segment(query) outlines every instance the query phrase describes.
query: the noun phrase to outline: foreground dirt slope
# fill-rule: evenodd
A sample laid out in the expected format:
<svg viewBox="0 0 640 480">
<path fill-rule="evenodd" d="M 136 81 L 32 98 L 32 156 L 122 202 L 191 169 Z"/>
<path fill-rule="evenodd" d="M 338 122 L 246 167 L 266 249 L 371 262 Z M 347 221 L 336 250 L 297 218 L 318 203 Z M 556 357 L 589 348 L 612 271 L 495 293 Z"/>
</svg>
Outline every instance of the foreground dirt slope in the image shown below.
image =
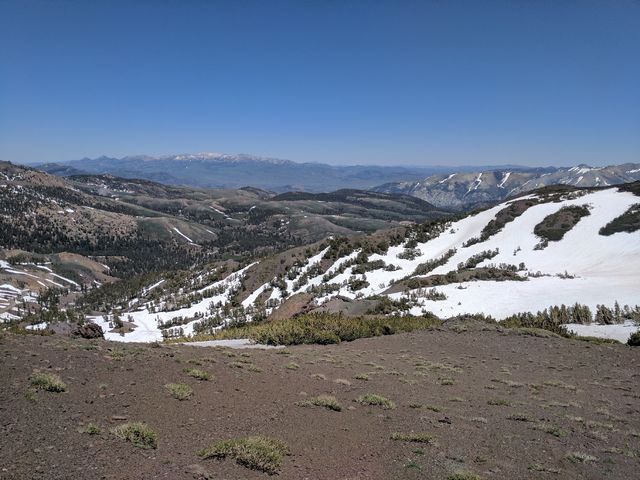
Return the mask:
<svg viewBox="0 0 640 480">
<path fill-rule="evenodd" d="M 4 335 L 0 340 L 0 478 L 5 479 L 190 479 L 195 478 L 240 479 L 269 478 L 266 474 L 244 468 L 231 460 L 200 460 L 195 452 L 215 441 L 258 433 L 286 441 L 292 454 L 285 457 L 279 479 L 444 479 L 460 470 L 489 479 L 540 478 L 584 479 L 635 479 L 640 466 L 640 350 L 624 346 L 605 346 L 570 340 L 519 335 L 512 332 L 435 330 L 364 340 L 333 346 L 299 346 L 280 351 L 236 351 L 175 345 L 127 345 L 50 337 Z M 115 437 L 109 430 L 126 421 L 144 421 L 158 433 L 158 450 L 142 450 Z M 33 370 L 56 371 L 69 387 L 65 393 L 40 392 L 25 396 Z M 319 407 L 301 407 L 294 404 L 320 394 L 333 394 L 343 407 L 340 413 Z M 383 395 L 397 403 L 394 409 L 360 405 L 352 400 L 368 392 Z M 180 402 L 169 395 L 163 385 L 181 381 L 194 387 L 191 399 Z M 410 443 L 390 439 L 393 432 L 432 434 L 435 444 Z M 212 373 L 211 381 L 198 381 L 183 371 L 193 367 Z M 90 422 L 102 427 L 100 435 L 89 435 L 83 431 Z"/>
</svg>

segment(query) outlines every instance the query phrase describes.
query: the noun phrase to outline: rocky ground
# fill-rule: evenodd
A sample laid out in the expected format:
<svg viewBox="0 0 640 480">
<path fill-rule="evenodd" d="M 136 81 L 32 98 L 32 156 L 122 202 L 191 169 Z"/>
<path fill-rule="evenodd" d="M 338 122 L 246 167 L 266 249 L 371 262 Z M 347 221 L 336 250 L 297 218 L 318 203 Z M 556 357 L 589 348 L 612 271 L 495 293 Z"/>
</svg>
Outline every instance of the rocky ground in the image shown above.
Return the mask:
<svg viewBox="0 0 640 480">
<path fill-rule="evenodd" d="M 283 458 L 278 477 L 285 479 L 473 479 L 558 478 L 567 479 L 636 479 L 640 465 L 640 349 L 619 345 L 599 345 L 581 341 L 524 335 L 511 331 L 459 330 L 441 329 L 361 340 L 330 346 L 302 346 L 276 350 L 236 350 L 178 345 L 128 345 L 55 336 L 17 336 L 6 334 L 0 338 L 0 479 L 250 479 L 269 478 L 266 473 L 245 468 L 231 459 L 201 459 L 196 452 L 216 441 L 260 434 L 285 442 L 291 453 Z M 113 427 L 132 421 L 143 421 L 157 433 L 157 449 L 142 449 L 113 435 Z M 35 388 L 29 379 L 35 371 L 56 373 L 66 385 L 66 391 L 58 393 Z M 322 394 L 334 395 L 342 411 L 299 404 Z M 362 405 L 354 400 L 365 394 L 379 394 L 394 402 L 395 408 Z M 183 402 L 172 397 L 164 385 L 179 382 L 192 386 L 193 395 Z M 195 368 L 211 374 L 210 380 L 198 380 L 184 371 Z M 413 434 L 423 435 L 423 443 L 408 441 Z"/>
</svg>

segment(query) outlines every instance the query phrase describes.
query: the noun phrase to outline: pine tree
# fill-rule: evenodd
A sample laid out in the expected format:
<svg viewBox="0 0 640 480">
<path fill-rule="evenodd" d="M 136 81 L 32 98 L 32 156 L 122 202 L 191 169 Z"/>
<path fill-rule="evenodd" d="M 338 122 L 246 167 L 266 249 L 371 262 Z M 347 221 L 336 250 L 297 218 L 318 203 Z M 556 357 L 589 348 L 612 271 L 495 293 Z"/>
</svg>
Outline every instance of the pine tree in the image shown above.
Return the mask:
<svg viewBox="0 0 640 480">
<path fill-rule="evenodd" d="M 596 322 L 600 324 L 606 325 L 610 325 L 614 323 L 614 315 L 612 311 L 604 305 L 598 305 L 596 313 Z"/>
<path fill-rule="evenodd" d="M 619 304 L 617 300 L 614 305 L 614 317 L 615 323 L 619 323 L 618 324 L 623 322 L 621 314 L 621 309 Z"/>
</svg>

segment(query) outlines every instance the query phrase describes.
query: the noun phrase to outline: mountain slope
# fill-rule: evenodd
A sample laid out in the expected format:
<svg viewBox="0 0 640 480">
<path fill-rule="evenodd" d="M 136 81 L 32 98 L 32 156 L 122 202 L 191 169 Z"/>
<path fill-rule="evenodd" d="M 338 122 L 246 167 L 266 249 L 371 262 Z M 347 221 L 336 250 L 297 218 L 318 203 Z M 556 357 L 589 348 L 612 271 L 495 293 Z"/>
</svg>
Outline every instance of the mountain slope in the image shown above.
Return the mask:
<svg viewBox="0 0 640 480">
<path fill-rule="evenodd" d="M 197 269 L 212 263 L 218 264 L 229 258 L 248 258 L 260 256 L 323 239 L 332 234 L 351 235 L 361 232 L 370 232 L 449 215 L 421 200 L 408 196 L 357 191 L 345 191 L 320 197 L 277 197 L 271 192 L 250 188 L 235 190 L 211 190 L 165 185 L 146 180 L 124 179 L 106 175 L 76 175 L 64 179 L 33 169 L 0 161 L 0 280 L 4 287 L 0 311 L 8 319 L 15 319 L 31 309 L 39 311 L 38 296 L 49 288 L 79 292 L 103 283 L 153 272 Z M 55 275 L 60 275 L 74 283 L 55 281 Z M 65 304 L 76 300 L 73 296 L 60 299 Z"/>
<path fill-rule="evenodd" d="M 627 215 L 639 216 L 640 183 L 626 186 L 593 190 L 570 188 L 546 188 L 455 221 L 442 220 L 352 239 L 338 238 L 281 253 L 247 265 L 232 273 L 220 271 L 202 271 L 181 284 L 178 299 L 175 287 L 159 286 L 151 296 L 140 292 L 135 308 L 123 308 L 136 334 L 108 334 L 113 340 L 156 340 L 166 336 L 211 332 L 225 325 L 285 317 L 304 311 L 323 310 L 362 314 L 370 310 L 380 313 L 404 312 L 418 315 L 430 311 L 441 317 L 481 313 L 500 319 L 522 312 L 536 312 L 553 305 L 581 303 L 596 312 L 598 305 L 630 305 L 621 315 L 631 318 L 638 313 L 640 274 L 640 231 L 638 223 L 629 222 L 627 231 L 609 232 L 603 228 Z M 108 329 L 110 320 L 103 315 L 94 319 Z M 202 279 L 212 274 L 216 276 L 204 284 Z"/>
<path fill-rule="evenodd" d="M 598 168 L 589 167 L 584 165 L 568 168 L 549 169 L 473 171 L 431 176 L 416 182 L 391 182 L 374 188 L 373 191 L 413 195 L 441 208 L 470 209 L 504 200 L 508 197 L 546 186 L 562 184 L 580 187 L 594 187 L 614 185 L 640 180 L 640 164 L 625 164 Z"/>
</svg>

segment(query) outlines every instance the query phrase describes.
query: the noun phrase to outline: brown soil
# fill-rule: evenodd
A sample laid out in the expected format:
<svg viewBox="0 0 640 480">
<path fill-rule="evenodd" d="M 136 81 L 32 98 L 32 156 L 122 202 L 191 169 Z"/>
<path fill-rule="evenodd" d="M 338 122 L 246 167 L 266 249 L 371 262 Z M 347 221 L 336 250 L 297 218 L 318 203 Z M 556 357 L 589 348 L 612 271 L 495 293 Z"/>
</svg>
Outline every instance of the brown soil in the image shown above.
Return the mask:
<svg viewBox="0 0 640 480">
<path fill-rule="evenodd" d="M 284 459 L 280 479 L 444 479 L 460 469 L 487 479 L 617 479 L 636 478 L 640 462 L 640 350 L 620 345 L 599 345 L 573 340 L 518 335 L 514 332 L 468 330 L 458 333 L 442 329 L 355 341 L 331 346 L 300 346 L 278 351 L 239 351 L 176 345 L 121 345 L 98 340 L 6 335 L 0 338 L 0 479 L 194 479 L 261 479 L 269 475 L 247 469 L 230 460 L 201 460 L 195 453 L 215 441 L 254 434 L 266 435 L 287 442 L 292 454 Z M 144 421 L 158 433 L 158 450 L 142 450 L 115 437 L 109 430 L 125 421 Z M 69 388 L 64 394 L 39 391 L 27 395 L 30 376 L 34 370 L 57 372 Z M 333 394 L 343 406 L 339 413 L 319 407 L 296 407 L 296 402 L 321 394 Z M 366 393 L 382 394 L 397 403 L 395 409 L 359 405 L 353 400 Z M 190 400 L 178 401 L 167 394 L 165 383 L 185 382 L 195 390 Z M 406 443 L 389 438 L 395 432 L 433 435 L 435 444 Z M 210 381 L 199 381 L 183 372 L 186 367 L 200 368 L 214 375 Z M 98 436 L 82 432 L 90 422 L 103 428 Z M 359 374 L 368 374 L 368 380 L 354 379 Z M 299 368 L 285 368 L 293 361 Z"/>
</svg>

